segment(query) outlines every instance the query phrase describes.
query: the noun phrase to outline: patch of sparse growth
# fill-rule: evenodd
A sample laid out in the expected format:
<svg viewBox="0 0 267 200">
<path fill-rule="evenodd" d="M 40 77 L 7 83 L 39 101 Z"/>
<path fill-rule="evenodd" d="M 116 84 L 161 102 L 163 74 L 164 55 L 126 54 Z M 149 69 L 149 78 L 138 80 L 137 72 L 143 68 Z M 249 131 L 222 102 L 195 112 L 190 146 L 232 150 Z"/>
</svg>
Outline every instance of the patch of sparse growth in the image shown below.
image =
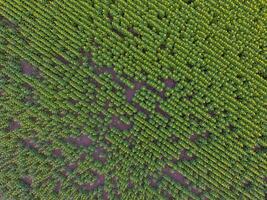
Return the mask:
<svg viewBox="0 0 267 200">
<path fill-rule="evenodd" d="M 266 6 L 264 0 L 248 1 L 226 0 L 222 1 L 208 0 L 158 0 L 132 1 L 116 0 L 94 1 L 72 0 L 33 0 L 23 1 L 0 1 L 0 199 L 105 199 L 153 200 L 164 199 L 186 200 L 193 199 L 211 200 L 220 199 L 235 200 L 239 199 L 258 200 L 266 199 L 267 166 L 266 143 L 266 107 L 265 98 L 267 91 L 266 71 L 267 65 L 264 49 L 267 40 L 266 23 Z"/>
</svg>

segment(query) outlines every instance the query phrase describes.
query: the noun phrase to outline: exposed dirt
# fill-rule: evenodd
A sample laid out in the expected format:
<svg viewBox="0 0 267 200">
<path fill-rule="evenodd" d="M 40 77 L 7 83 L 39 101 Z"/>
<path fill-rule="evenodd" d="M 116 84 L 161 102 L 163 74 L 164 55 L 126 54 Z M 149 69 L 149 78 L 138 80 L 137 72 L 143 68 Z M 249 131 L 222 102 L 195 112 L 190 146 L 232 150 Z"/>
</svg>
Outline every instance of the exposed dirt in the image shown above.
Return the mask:
<svg viewBox="0 0 267 200">
<path fill-rule="evenodd" d="M 250 181 L 245 181 L 244 184 L 244 188 L 246 189 L 250 189 L 252 186 L 252 182 Z"/>
<path fill-rule="evenodd" d="M 189 137 L 191 138 L 189 138 L 192 143 L 196 143 L 200 138 L 201 136 L 195 133 L 194 133 Z"/>
<path fill-rule="evenodd" d="M 113 80 L 116 80 L 117 78 L 116 72 L 115 72 L 113 68 L 109 67 L 96 67 L 95 70 L 98 75 L 105 73 L 111 74 Z"/>
<path fill-rule="evenodd" d="M 69 60 L 68 62 L 64 57 L 60 55 L 56 55 L 56 59 L 63 63 L 64 65 L 68 65 L 69 64 Z"/>
<path fill-rule="evenodd" d="M 57 181 L 55 186 L 54 191 L 55 193 L 59 193 L 61 190 L 62 186 L 62 182 L 61 181 Z"/>
<path fill-rule="evenodd" d="M 21 126 L 20 122 L 19 121 L 15 119 L 11 119 L 9 122 L 9 124 L 7 130 L 9 132 L 15 131 L 16 130 L 20 128 Z"/>
<path fill-rule="evenodd" d="M 124 33 L 115 28 L 110 29 L 119 36 L 123 38 L 125 37 Z"/>
<path fill-rule="evenodd" d="M 82 147 L 86 148 L 90 146 L 92 144 L 92 140 L 89 137 L 89 136 L 83 134 L 81 135 L 80 136 L 75 138 L 75 137 L 70 136 L 65 140 L 69 143 L 74 144 L 78 147 Z"/>
<path fill-rule="evenodd" d="M 132 36 L 139 37 L 141 36 L 139 32 L 137 32 L 133 27 L 129 27 L 131 28 L 128 28 L 128 31 L 134 35 Z"/>
<path fill-rule="evenodd" d="M 153 87 L 149 85 L 145 82 L 136 81 L 132 80 L 133 84 L 134 82 L 134 87 L 130 88 L 127 86 L 118 78 L 114 68 L 110 67 L 99 67 L 95 65 L 93 65 L 94 71 L 99 75 L 103 73 L 106 73 L 111 74 L 112 78 L 113 81 L 122 87 L 125 91 L 125 95 L 127 102 L 131 103 L 137 91 L 141 89 L 142 87 L 146 87 L 146 88 L 159 96 L 163 99 L 165 99 L 165 92 L 163 91 L 158 91 Z M 131 127 L 131 125 L 123 123 L 121 123 L 118 119 L 118 117 L 113 117 L 112 119 L 111 126 L 115 127 L 121 130 L 129 130 Z M 151 113 L 147 110 L 136 103 L 133 103 L 134 107 L 136 108 L 138 112 L 142 112 L 143 113 L 148 117 Z M 155 111 L 159 113 L 168 119 L 170 118 L 169 114 L 160 108 L 159 103 L 158 104 L 157 102 Z M 165 81 L 166 87 L 170 87 L 171 88 L 175 86 L 176 84 L 174 80 L 170 79 L 167 79 L 163 81 Z M 89 51 L 88 54 L 88 59 L 92 61 L 92 55 Z M 87 54 L 83 51 L 82 49 L 82 54 Z M 97 83 L 96 86 L 98 85 Z"/>
<path fill-rule="evenodd" d="M 76 105 L 79 101 L 75 99 L 71 98 L 67 101 L 72 105 Z"/>
<path fill-rule="evenodd" d="M 24 139 L 22 142 L 23 146 L 26 148 L 34 150 L 38 150 L 39 147 L 38 146 L 32 139 Z"/>
<path fill-rule="evenodd" d="M 129 179 L 127 186 L 129 189 L 133 189 L 134 187 L 134 183 L 130 180 Z"/>
<path fill-rule="evenodd" d="M 39 71 L 32 65 L 25 60 L 22 60 L 21 63 L 21 69 L 23 74 L 30 76 L 35 76 L 39 75 Z"/>
<path fill-rule="evenodd" d="M 10 28 L 18 28 L 18 26 L 13 22 L 1 15 L 0 16 L 0 22 L 1 22 L 6 26 Z"/>
<path fill-rule="evenodd" d="M 164 82 L 165 86 L 169 88 L 174 88 L 176 85 L 176 81 L 175 81 L 172 79 L 165 79 Z"/>
<path fill-rule="evenodd" d="M 179 159 L 182 161 L 191 161 L 195 159 L 195 156 L 189 156 L 188 154 L 188 150 L 184 149 L 182 150 L 181 150 Z"/>
<path fill-rule="evenodd" d="M 163 116 L 167 119 L 171 118 L 170 117 L 169 114 L 160 108 L 160 104 L 158 102 L 156 105 L 155 111 L 162 115 Z"/>
<path fill-rule="evenodd" d="M 236 129 L 236 127 L 232 124 L 231 123 L 228 127 L 231 132 L 234 132 Z"/>
<path fill-rule="evenodd" d="M 98 178 L 97 179 L 95 182 L 91 183 L 86 183 L 79 186 L 82 189 L 86 191 L 90 191 L 94 190 L 100 186 L 102 186 L 104 184 L 105 180 L 105 176 L 96 171 L 92 170 L 91 173 Z"/>
<path fill-rule="evenodd" d="M 2 90 L 0 90 L 0 97 L 3 97 L 4 95 L 4 91 Z"/>
<path fill-rule="evenodd" d="M 157 95 L 163 99 L 165 99 L 165 95 L 164 91 L 159 91 L 155 88 L 150 85 L 149 85 L 146 83 L 144 83 L 146 88 Z"/>
<path fill-rule="evenodd" d="M 211 135 L 211 132 L 207 131 L 203 133 L 203 137 L 206 139 L 209 139 Z"/>
<path fill-rule="evenodd" d="M 108 12 L 107 17 L 110 22 L 114 21 L 113 20 L 113 17 L 110 12 L 109 14 Z"/>
<path fill-rule="evenodd" d="M 93 153 L 93 156 L 94 160 L 101 162 L 103 164 L 104 164 L 108 161 L 107 160 L 105 157 L 105 150 L 102 148 L 98 147 L 98 149 L 97 147 Z"/>
<path fill-rule="evenodd" d="M 132 128 L 132 124 L 127 124 L 123 122 L 118 118 L 120 117 L 114 116 L 112 117 L 112 121 L 110 125 L 112 127 L 114 127 L 120 130 L 125 131 L 123 130 L 128 130 Z"/>
<path fill-rule="evenodd" d="M 170 192 L 166 190 L 163 190 L 162 188 L 161 193 L 167 200 L 174 200 L 174 198 Z"/>
<path fill-rule="evenodd" d="M 135 82 L 134 87 L 135 88 L 128 88 L 126 91 L 126 98 L 128 102 L 131 102 L 134 96 L 138 89 L 139 91 L 144 85 L 145 87 L 145 83 L 141 82 Z"/>
<path fill-rule="evenodd" d="M 78 166 L 79 165 L 75 162 L 71 163 L 70 163 L 66 166 L 66 170 L 69 171 L 74 171 Z"/>
<path fill-rule="evenodd" d="M 214 111 L 209 111 L 208 113 L 212 118 L 216 116 L 216 112 Z"/>
<path fill-rule="evenodd" d="M 111 180 L 113 187 L 112 187 L 114 191 L 116 197 L 119 199 L 121 198 L 121 195 L 119 191 L 118 190 L 118 178 L 114 176 L 111 178 Z"/>
<path fill-rule="evenodd" d="M 192 190 L 190 191 L 198 196 L 202 195 L 203 192 L 199 189 L 195 187 L 193 187 L 190 189 Z"/>
<path fill-rule="evenodd" d="M 35 90 L 34 89 L 34 87 L 28 83 L 23 83 L 22 86 L 28 90 L 31 91 Z"/>
<path fill-rule="evenodd" d="M 179 141 L 179 137 L 174 134 L 172 134 L 170 138 L 170 141 L 176 143 L 180 142 Z"/>
<path fill-rule="evenodd" d="M 80 154 L 79 159 L 78 161 L 82 162 L 86 160 L 87 154 L 88 153 L 84 152 Z"/>
<path fill-rule="evenodd" d="M 155 178 L 151 177 L 149 177 L 148 182 L 149 180 L 149 185 L 153 188 L 157 188 L 158 186 L 158 182 Z"/>
<path fill-rule="evenodd" d="M 52 155 L 55 157 L 62 157 L 62 150 L 57 148 L 52 151 Z"/>
<path fill-rule="evenodd" d="M 142 112 L 143 113 L 148 117 L 151 113 L 146 109 L 141 106 L 137 103 L 135 103 L 133 104 L 135 108 L 136 108 L 138 112 Z"/>
<path fill-rule="evenodd" d="M 267 148 L 261 145 L 255 145 L 254 149 L 253 147 L 254 152 L 258 153 L 262 153 L 267 152 Z"/>
<path fill-rule="evenodd" d="M 30 187 L 31 187 L 33 180 L 32 182 L 32 177 L 30 176 L 23 176 L 21 179 L 22 182 L 26 185 Z"/>
<path fill-rule="evenodd" d="M 103 191 L 103 200 L 109 200 L 109 196 L 107 191 Z"/>
<path fill-rule="evenodd" d="M 179 183 L 184 186 L 188 186 L 189 184 L 189 183 L 185 176 L 183 176 L 180 172 L 176 171 L 172 172 L 171 168 L 167 166 L 165 166 L 165 169 L 164 167 L 162 172 L 164 172 L 162 173 L 170 177 L 175 181 Z"/>
</svg>

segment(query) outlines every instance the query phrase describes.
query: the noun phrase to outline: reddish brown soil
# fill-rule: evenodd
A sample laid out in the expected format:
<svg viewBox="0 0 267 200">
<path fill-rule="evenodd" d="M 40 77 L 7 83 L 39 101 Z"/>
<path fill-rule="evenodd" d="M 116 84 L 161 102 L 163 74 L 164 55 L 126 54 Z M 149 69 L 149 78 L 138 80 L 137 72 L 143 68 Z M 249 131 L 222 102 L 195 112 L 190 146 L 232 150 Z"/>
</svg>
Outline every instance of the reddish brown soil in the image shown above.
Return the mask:
<svg viewBox="0 0 267 200">
<path fill-rule="evenodd" d="M 133 34 L 133 36 L 138 37 L 140 36 L 140 32 L 139 34 L 133 27 L 130 27 L 128 30 L 129 32 Z"/>
<path fill-rule="evenodd" d="M 205 131 L 207 132 L 204 132 L 203 137 L 206 139 L 210 138 L 211 134 L 209 131 Z"/>
<path fill-rule="evenodd" d="M 0 21 L 4 23 L 3 24 L 10 28 L 18 28 L 18 26 L 14 23 L 3 16 L 0 15 Z"/>
<path fill-rule="evenodd" d="M 171 193 L 166 190 L 161 190 L 162 195 L 165 197 L 166 197 L 167 200 L 174 200 L 174 198 L 171 194 Z"/>
<path fill-rule="evenodd" d="M 134 96 L 137 91 L 138 90 L 142 88 L 144 85 L 145 87 L 145 83 L 141 82 L 135 82 L 133 90 L 132 88 L 128 88 L 126 91 L 126 98 L 128 102 L 131 102 Z"/>
<path fill-rule="evenodd" d="M 113 20 L 113 15 L 112 17 L 111 13 L 110 14 L 109 12 L 107 16 L 109 21 L 112 22 Z"/>
<path fill-rule="evenodd" d="M 165 79 L 164 82 L 165 86 L 169 88 L 174 88 L 176 86 L 176 82 L 172 79 Z"/>
<path fill-rule="evenodd" d="M 21 63 L 21 69 L 23 74 L 30 76 L 34 76 L 39 75 L 39 73 L 37 69 L 32 65 L 26 61 L 24 60 L 22 60 Z"/>
<path fill-rule="evenodd" d="M 23 144 L 25 148 L 36 150 L 38 150 L 38 145 L 31 139 L 25 139 L 22 141 L 22 145 Z"/>
<path fill-rule="evenodd" d="M 131 124 L 127 124 L 123 122 L 118 118 L 120 117 L 114 116 L 112 118 L 111 127 L 114 127 L 120 130 L 128 130 L 132 128 L 132 125 Z"/>
<path fill-rule="evenodd" d="M 80 188 L 86 191 L 90 191 L 94 190 L 100 186 L 102 186 L 104 184 L 105 180 L 105 176 L 103 175 L 102 175 L 96 171 L 91 171 L 93 175 L 97 177 L 97 180 L 95 182 L 91 183 L 87 183 L 80 185 Z"/>
<path fill-rule="evenodd" d="M 163 174 L 164 174 L 170 177 L 175 181 L 179 183 L 184 186 L 188 186 L 189 184 L 189 183 L 185 176 L 183 176 L 180 172 L 176 171 L 172 172 L 170 168 L 167 165 L 164 169 L 163 167 Z"/>
<path fill-rule="evenodd" d="M 195 158 L 193 155 L 192 157 L 188 155 L 188 150 L 184 149 L 182 150 L 181 150 L 179 159 L 182 161 L 191 161 L 195 159 Z"/>
<path fill-rule="evenodd" d="M 216 116 L 216 112 L 214 111 L 209 111 L 208 113 L 212 118 Z"/>
<path fill-rule="evenodd" d="M 57 148 L 58 149 L 55 149 L 52 151 L 52 155 L 55 157 L 62 157 L 62 150 Z"/>
<path fill-rule="evenodd" d="M 9 132 L 15 131 L 15 130 L 20 128 L 21 126 L 20 122 L 14 119 L 10 120 L 7 130 Z"/>
<path fill-rule="evenodd" d="M 166 118 L 169 119 L 170 117 L 168 113 L 161 109 L 159 103 L 157 103 L 156 106 L 155 111 L 157 112 Z"/>
<path fill-rule="evenodd" d="M 78 147 L 82 147 L 86 148 L 88 147 L 92 144 L 92 140 L 86 135 L 83 134 L 81 135 L 80 136 L 75 138 L 75 137 L 70 136 L 65 140 L 69 143 L 74 144 Z"/>
<path fill-rule="evenodd" d="M 64 57 L 60 55 L 56 55 L 56 59 L 57 59 L 65 65 L 68 65 L 69 63 Z"/>
<path fill-rule="evenodd" d="M 115 28 L 110 29 L 119 36 L 123 38 L 124 37 L 126 36 L 123 34 L 124 33 Z"/>
<path fill-rule="evenodd" d="M 62 182 L 61 181 L 57 181 L 54 189 L 54 192 L 59 193 L 61 190 L 62 186 Z"/>
<path fill-rule="evenodd" d="M 133 189 L 134 187 L 134 183 L 130 180 L 129 179 L 127 186 L 129 189 Z"/>
<path fill-rule="evenodd" d="M 107 191 L 104 191 L 103 194 L 103 200 L 109 200 L 109 196 Z"/>
<path fill-rule="evenodd" d="M 107 160 L 106 161 L 105 154 L 105 150 L 102 148 L 98 147 L 98 149 L 97 147 L 93 153 L 93 157 L 95 161 L 96 160 L 102 163 L 103 164 L 105 164 Z"/>
<path fill-rule="evenodd" d="M 34 90 L 33 86 L 28 83 L 23 83 L 22 86 L 27 89 L 27 90 L 32 91 Z"/>
<path fill-rule="evenodd" d="M 72 105 L 76 105 L 79 101 L 72 98 L 71 98 L 67 101 Z"/>
<path fill-rule="evenodd" d="M 30 187 L 31 187 L 32 183 L 32 177 L 30 176 L 23 176 L 21 179 L 22 182 L 26 185 Z"/>
<path fill-rule="evenodd" d="M 118 77 L 116 77 L 116 73 L 113 68 L 109 67 L 96 67 L 95 70 L 98 75 L 104 73 L 112 74 L 111 75 L 113 80 L 114 80 Z"/>
<path fill-rule="evenodd" d="M 195 133 L 190 136 L 190 141 L 194 143 L 196 143 L 200 138 L 201 137 L 197 134 Z"/>
<path fill-rule="evenodd" d="M 164 91 L 159 91 L 155 88 L 151 86 L 146 83 L 144 83 L 145 87 L 152 92 L 159 96 L 163 99 L 165 99 L 165 95 Z"/>
<path fill-rule="evenodd" d="M 192 192 L 198 196 L 200 196 L 203 192 L 199 189 L 195 187 L 193 187 L 191 188 L 191 192 Z"/>
<path fill-rule="evenodd" d="M 135 103 L 134 104 L 135 109 L 136 108 L 138 112 L 142 112 L 143 113 L 148 117 L 151 113 L 146 109 L 141 106 L 139 105 L 141 104 Z"/>
<path fill-rule="evenodd" d="M 151 177 L 149 179 L 149 185 L 153 188 L 157 188 L 158 186 L 158 182 L 155 178 Z"/>
<path fill-rule="evenodd" d="M 81 153 L 79 157 L 79 161 L 82 162 L 86 160 L 87 154 L 88 153 L 85 152 Z"/>
<path fill-rule="evenodd" d="M 0 90 L 0 97 L 3 97 L 4 95 L 4 91 Z"/>
<path fill-rule="evenodd" d="M 78 166 L 78 164 L 74 162 L 73 163 L 69 163 L 66 167 L 66 170 L 69 171 L 74 171 Z"/>
<path fill-rule="evenodd" d="M 171 141 L 175 143 L 177 143 L 179 141 L 179 137 L 174 134 L 172 134 L 170 138 Z"/>
<path fill-rule="evenodd" d="M 118 178 L 114 176 L 111 178 L 111 181 L 113 186 L 113 190 L 115 194 L 115 196 L 119 199 L 121 196 L 120 192 L 118 190 Z"/>
<path fill-rule="evenodd" d="M 27 104 L 34 105 L 36 102 L 32 95 L 30 96 L 26 96 L 23 100 L 23 102 Z"/>
<path fill-rule="evenodd" d="M 87 147 L 92 144 L 92 140 L 86 135 L 82 135 L 76 139 L 76 143 L 78 146 Z"/>
</svg>

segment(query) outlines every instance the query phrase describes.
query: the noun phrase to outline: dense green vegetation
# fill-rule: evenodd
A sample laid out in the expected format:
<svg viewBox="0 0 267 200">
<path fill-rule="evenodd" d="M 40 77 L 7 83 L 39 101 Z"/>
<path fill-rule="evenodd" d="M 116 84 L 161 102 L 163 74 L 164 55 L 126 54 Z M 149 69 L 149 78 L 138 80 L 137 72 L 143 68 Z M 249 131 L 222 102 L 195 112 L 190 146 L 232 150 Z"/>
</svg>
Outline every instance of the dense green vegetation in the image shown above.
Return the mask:
<svg viewBox="0 0 267 200">
<path fill-rule="evenodd" d="M 0 0 L 0 199 L 76 199 L 118 199 L 141 200 L 174 199 L 180 200 L 191 199 L 262 200 L 266 199 L 267 163 L 266 148 L 267 144 L 266 115 L 266 43 L 267 39 L 266 22 L 266 0 L 241 1 L 237 0 L 216 1 L 212 0 L 103 0 L 99 1 L 95 0 Z"/>
</svg>

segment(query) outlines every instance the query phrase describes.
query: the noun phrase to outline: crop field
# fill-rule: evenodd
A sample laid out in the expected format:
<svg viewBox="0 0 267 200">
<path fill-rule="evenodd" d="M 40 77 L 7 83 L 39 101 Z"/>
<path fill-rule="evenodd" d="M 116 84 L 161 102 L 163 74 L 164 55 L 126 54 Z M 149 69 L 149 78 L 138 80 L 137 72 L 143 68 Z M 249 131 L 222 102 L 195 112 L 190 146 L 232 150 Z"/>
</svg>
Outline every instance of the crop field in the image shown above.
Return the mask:
<svg viewBox="0 0 267 200">
<path fill-rule="evenodd" d="M 0 0 L 0 200 L 167 200 L 267 200 L 267 70 L 267 0 Z"/>
</svg>

